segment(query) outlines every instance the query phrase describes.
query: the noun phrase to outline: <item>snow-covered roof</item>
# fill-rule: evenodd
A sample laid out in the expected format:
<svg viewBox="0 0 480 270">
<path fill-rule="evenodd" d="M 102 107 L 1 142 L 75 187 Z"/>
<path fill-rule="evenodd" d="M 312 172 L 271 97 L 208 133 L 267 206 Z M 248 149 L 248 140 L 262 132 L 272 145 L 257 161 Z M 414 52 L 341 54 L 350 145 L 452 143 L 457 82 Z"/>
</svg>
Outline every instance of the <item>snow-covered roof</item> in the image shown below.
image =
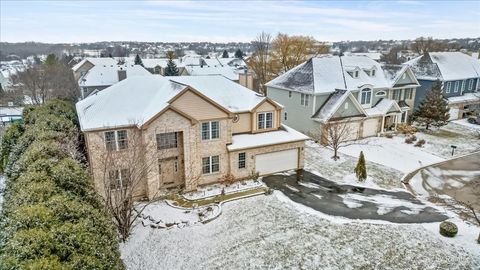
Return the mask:
<svg viewBox="0 0 480 270">
<path fill-rule="evenodd" d="M 414 73 L 419 79 L 434 80 L 439 79 L 444 81 L 461 80 L 480 77 L 480 62 L 472 57 L 460 52 L 431 52 L 411 60 L 406 63 L 411 66 Z"/>
<path fill-rule="evenodd" d="M 107 86 L 115 84 L 119 81 L 118 72 L 122 70 L 126 71 L 126 77 L 142 76 L 151 75 L 151 73 L 143 67 L 139 65 L 135 65 L 129 64 L 119 65 L 115 64 L 113 65 L 96 65 L 86 72 L 83 76 L 79 78 L 79 85 L 84 87 L 99 86 Z"/>
<path fill-rule="evenodd" d="M 328 99 L 318 110 L 312 117 L 321 121 L 326 121 L 332 117 L 333 115 L 345 100 L 348 96 L 349 94 L 347 90 L 336 90 L 335 92 L 330 95 Z"/>
<path fill-rule="evenodd" d="M 379 61 L 382 55 L 382 53 L 378 52 L 368 52 L 364 53 L 346 53 L 347 55 L 358 56 L 366 56 L 376 61 Z"/>
<path fill-rule="evenodd" d="M 287 126 L 282 124 L 280 129 L 276 131 L 260 133 L 252 134 L 248 134 L 232 135 L 232 144 L 228 145 L 227 148 L 229 151 L 233 151 L 257 147 L 262 146 L 272 145 L 291 142 L 308 140 L 309 137 Z"/>
<path fill-rule="evenodd" d="M 266 84 L 267 86 L 296 91 L 314 93 L 331 93 L 338 89 L 357 90 L 365 85 L 370 85 L 374 88 L 387 88 L 392 87 L 394 76 L 384 73 L 381 65 L 377 62 L 366 56 L 344 56 L 322 55 L 323 56 L 314 57 L 274 79 Z M 358 70 L 358 77 L 353 77 L 350 73 L 354 73 Z M 375 70 L 375 75 L 370 75 L 371 70 Z M 402 69 L 399 72 L 406 70 Z"/>
<path fill-rule="evenodd" d="M 169 77 L 172 81 L 191 86 L 193 88 L 197 90 L 223 107 L 233 113 L 245 112 L 249 111 L 258 105 L 258 104 L 267 98 L 251 90 L 220 75 L 207 75 L 205 76 L 177 76 Z"/>
<path fill-rule="evenodd" d="M 401 110 L 395 100 L 383 98 L 374 107 L 365 109 L 365 113 L 370 117 L 375 116 L 379 116 L 387 114 L 392 108 L 393 107 L 396 111 L 400 112 Z"/>
<path fill-rule="evenodd" d="M 232 113 L 250 111 L 267 98 L 221 76 L 217 75 L 205 76 L 179 76 L 165 77 L 157 75 L 130 77 L 78 102 L 76 106 L 82 131 L 135 125 L 140 126 L 167 107 L 169 101 L 183 90 L 189 86 L 198 91 Z"/>
<path fill-rule="evenodd" d="M 228 66 L 219 66 L 215 67 L 209 66 L 210 67 L 204 66 L 205 67 L 195 66 L 187 66 L 186 69 L 187 73 L 192 76 L 205 75 L 221 75 L 231 80 L 238 81 L 239 79 L 239 75 L 236 71 L 235 73 L 235 68 Z"/>
<path fill-rule="evenodd" d="M 76 71 L 87 61 L 91 63 L 95 66 L 106 65 L 117 65 L 117 60 L 113 58 L 103 57 L 97 57 L 99 58 L 92 57 L 89 57 L 85 58 L 81 61 L 72 67 L 72 71 Z"/>
<path fill-rule="evenodd" d="M 0 116 L 21 116 L 23 112 L 24 107 L 6 107 L 2 106 L 1 108 L 0 106 Z"/>
<path fill-rule="evenodd" d="M 454 104 L 468 102 L 473 102 L 480 101 L 480 93 L 466 93 L 460 96 L 450 97 L 447 99 L 449 104 Z"/>
</svg>

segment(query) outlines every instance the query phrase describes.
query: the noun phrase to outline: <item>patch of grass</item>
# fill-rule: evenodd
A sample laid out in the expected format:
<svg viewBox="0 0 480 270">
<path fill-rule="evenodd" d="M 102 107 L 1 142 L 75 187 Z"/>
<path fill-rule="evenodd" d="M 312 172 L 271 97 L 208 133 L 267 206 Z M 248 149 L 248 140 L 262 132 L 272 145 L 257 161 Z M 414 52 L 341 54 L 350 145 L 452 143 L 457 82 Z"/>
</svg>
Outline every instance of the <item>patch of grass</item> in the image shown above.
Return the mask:
<svg viewBox="0 0 480 270">
<path fill-rule="evenodd" d="M 172 201 L 173 205 L 186 208 L 191 208 L 195 205 L 198 206 L 202 206 L 214 203 L 218 203 L 224 201 L 232 200 L 233 199 L 256 194 L 265 193 L 268 188 L 264 187 L 258 187 L 260 188 L 255 188 L 243 191 L 228 194 L 224 195 L 219 195 L 212 197 L 204 199 L 194 200 L 188 200 L 177 194 L 172 194 L 164 196 L 163 199 Z"/>
</svg>

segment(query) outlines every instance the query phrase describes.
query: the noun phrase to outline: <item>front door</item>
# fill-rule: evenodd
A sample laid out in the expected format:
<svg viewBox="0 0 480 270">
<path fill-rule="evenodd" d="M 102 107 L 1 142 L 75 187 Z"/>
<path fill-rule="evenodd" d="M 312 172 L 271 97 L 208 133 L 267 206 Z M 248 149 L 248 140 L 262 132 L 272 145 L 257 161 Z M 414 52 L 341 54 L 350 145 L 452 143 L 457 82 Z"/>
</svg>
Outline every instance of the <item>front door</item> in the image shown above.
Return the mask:
<svg viewBox="0 0 480 270">
<path fill-rule="evenodd" d="M 159 160 L 158 171 L 159 169 L 160 186 L 165 188 L 174 187 L 180 185 L 182 181 L 182 164 L 181 160 L 177 157 L 170 157 L 172 158 L 163 159 Z"/>
</svg>

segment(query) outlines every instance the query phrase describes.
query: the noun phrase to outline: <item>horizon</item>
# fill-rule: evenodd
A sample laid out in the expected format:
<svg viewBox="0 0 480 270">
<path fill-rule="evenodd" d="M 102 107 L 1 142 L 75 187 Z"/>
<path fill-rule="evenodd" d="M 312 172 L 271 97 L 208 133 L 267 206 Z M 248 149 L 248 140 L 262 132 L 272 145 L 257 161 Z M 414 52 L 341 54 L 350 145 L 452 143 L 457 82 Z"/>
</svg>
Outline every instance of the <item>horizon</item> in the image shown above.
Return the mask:
<svg viewBox="0 0 480 270">
<path fill-rule="evenodd" d="M 162 42 L 166 43 L 197 42 L 225 43 L 232 42 L 251 42 L 259 32 L 264 31 L 273 35 L 280 33 L 311 36 L 317 40 L 326 42 L 396 40 L 413 40 L 420 36 L 428 36 L 437 39 L 447 39 L 478 38 L 480 31 L 480 21 L 476 19 L 480 16 L 480 1 L 433 2 L 419 1 L 396 1 L 390 2 L 368 1 L 317 2 L 299 1 L 277 2 L 265 1 L 244 3 L 240 2 L 210 1 L 206 2 L 190 1 L 167 2 L 163 1 L 122 1 L 118 2 L 66 1 L 0 1 L 1 22 L 0 27 L 0 41 L 9 43 L 30 42 L 63 44 L 107 42 Z"/>
</svg>

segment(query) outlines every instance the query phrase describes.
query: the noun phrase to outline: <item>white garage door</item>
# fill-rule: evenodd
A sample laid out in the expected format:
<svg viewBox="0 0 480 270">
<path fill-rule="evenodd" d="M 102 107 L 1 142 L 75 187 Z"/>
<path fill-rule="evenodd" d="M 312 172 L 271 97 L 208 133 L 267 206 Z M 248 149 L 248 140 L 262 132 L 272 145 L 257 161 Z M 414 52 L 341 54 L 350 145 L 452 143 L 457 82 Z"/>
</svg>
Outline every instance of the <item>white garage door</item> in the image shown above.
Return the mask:
<svg viewBox="0 0 480 270">
<path fill-rule="evenodd" d="M 348 123 L 348 136 L 346 140 L 354 140 L 358 139 L 358 135 L 360 126 L 360 122 L 350 122 L 352 123 Z"/>
<path fill-rule="evenodd" d="M 368 120 L 364 121 L 363 128 L 363 137 L 377 136 L 378 124 L 378 118 L 374 118 L 376 119 L 366 119 Z"/>
<path fill-rule="evenodd" d="M 450 107 L 449 114 L 449 120 L 457 120 L 459 115 L 459 108 L 452 107 L 451 109 Z"/>
<path fill-rule="evenodd" d="M 286 150 L 256 155 L 255 160 L 255 166 L 256 170 L 260 175 L 264 175 L 279 172 L 298 168 L 298 149 L 296 148 L 294 149 Z"/>
</svg>

